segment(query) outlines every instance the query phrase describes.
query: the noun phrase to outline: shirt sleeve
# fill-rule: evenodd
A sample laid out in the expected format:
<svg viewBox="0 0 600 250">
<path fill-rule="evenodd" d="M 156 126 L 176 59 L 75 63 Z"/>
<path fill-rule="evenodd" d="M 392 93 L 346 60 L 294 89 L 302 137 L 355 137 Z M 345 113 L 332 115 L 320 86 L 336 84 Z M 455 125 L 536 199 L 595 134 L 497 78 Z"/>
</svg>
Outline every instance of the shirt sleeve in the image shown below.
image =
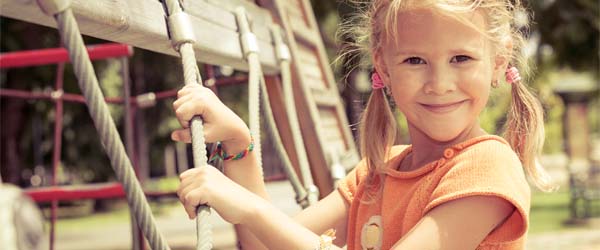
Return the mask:
<svg viewBox="0 0 600 250">
<path fill-rule="evenodd" d="M 522 165 L 518 157 L 507 144 L 496 141 L 489 141 L 468 149 L 455 157 L 456 164 L 452 164 L 447 172 L 441 179 L 439 183 L 432 193 L 430 200 L 424 211 L 423 215 L 440 204 L 461 198 L 480 195 L 499 197 L 511 203 L 516 209 L 505 221 L 489 234 L 483 243 L 511 242 L 518 239 L 526 233 L 528 226 L 528 219 L 530 204 L 530 189 L 524 174 Z"/>
<path fill-rule="evenodd" d="M 339 181 L 338 187 L 337 189 L 345 200 L 350 204 L 354 201 L 359 186 L 367 176 L 368 172 L 366 161 L 362 159 L 353 170 L 351 170 L 345 178 Z"/>
</svg>

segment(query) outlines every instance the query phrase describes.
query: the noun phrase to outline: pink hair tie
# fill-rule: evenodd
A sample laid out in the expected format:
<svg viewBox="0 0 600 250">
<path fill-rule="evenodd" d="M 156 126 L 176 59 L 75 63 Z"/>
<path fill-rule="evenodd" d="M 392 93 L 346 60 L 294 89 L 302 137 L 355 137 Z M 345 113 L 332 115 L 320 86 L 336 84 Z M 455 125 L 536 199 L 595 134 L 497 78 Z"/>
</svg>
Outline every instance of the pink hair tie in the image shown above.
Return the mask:
<svg viewBox="0 0 600 250">
<path fill-rule="evenodd" d="M 510 84 L 515 83 L 522 80 L 519 72 L 517 68 L 515 67 L 511 67 L 506 70 L 506 82 Z"/>
<path fill-rule="evenodd" d="M 372 89 L 381 89 L 385 87 L 384 83 L 383 82 L 380 77 L 380 76 L 377 72 L 373 72 L 373 74 L 371 76 L 372 85 Z"/>
</svg>

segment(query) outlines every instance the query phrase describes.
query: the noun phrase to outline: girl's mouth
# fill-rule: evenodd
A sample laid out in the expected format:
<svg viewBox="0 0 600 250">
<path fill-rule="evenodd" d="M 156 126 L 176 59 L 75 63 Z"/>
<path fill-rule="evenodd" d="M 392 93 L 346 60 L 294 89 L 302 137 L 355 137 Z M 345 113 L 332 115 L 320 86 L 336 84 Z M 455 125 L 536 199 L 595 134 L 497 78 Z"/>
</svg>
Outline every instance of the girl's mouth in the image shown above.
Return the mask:
<svg viewBox="0 0 600 250">
<path fill-rule="evenodd" d="M 430 104 L 420 103 L 424 108 L 431 112 L 441 114 L 448 113 L 453 111 L 459 108 L 463 103 L 467 101 L 468 100 L 463 100 L 461 101 L 444 103 L 436 104 Z"/>
</svg>

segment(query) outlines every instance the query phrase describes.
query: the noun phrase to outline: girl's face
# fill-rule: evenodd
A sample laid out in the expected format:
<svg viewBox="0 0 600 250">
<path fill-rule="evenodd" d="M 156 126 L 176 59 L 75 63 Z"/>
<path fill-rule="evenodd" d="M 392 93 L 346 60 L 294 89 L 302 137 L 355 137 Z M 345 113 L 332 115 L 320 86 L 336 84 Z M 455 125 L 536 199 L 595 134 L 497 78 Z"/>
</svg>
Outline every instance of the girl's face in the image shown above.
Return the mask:
<svg viewBox="0 0 600 250">
<path fill-rule="evenodd" d="M 413 10 L 399 14 L 396 30 L 397 39 L 387 39 L 375 56 L 376 67 L 386 85 L 390 89 L 397 106 L 407 118 L 412 133 L 421 133 L 438 142 L 448 142 L 479 127 L 477 118 L 487 102 L 493 77 L 497 68 L 490 42 L 480 32 L 461 22 L 430 10 Z M 485 24 L 483 15 L 477 12 L 461 14 L 483 31 Z"/>
</svg>

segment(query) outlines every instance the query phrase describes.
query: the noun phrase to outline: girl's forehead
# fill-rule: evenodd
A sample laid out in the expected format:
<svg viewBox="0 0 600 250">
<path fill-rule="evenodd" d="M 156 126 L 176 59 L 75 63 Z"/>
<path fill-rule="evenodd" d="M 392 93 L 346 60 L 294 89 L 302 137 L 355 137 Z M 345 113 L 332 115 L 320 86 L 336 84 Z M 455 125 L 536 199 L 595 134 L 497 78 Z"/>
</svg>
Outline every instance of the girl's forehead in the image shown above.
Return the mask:
<svg viewBox="0 0 600 250">
<path fill-rule="evenodd" d="M 483 49 L 487 39 L 484 34 L 485 26 L 485 20 L 483 14 L 479 11 L 475 11 L 463 13 L 445 13 L 438 11 L 427 9 L 414 9 L 416 10 L 404 11 L 398 14 L 395 27 L 390 27 L 393 34 L 384 46 L 392 46 L 396 49 L 413 49 L 417 48 L 426 49 L 433 49 L 437 47 L 448 48 L 458 48 L 467 47 L 473 49 Z"/>
</svg>

